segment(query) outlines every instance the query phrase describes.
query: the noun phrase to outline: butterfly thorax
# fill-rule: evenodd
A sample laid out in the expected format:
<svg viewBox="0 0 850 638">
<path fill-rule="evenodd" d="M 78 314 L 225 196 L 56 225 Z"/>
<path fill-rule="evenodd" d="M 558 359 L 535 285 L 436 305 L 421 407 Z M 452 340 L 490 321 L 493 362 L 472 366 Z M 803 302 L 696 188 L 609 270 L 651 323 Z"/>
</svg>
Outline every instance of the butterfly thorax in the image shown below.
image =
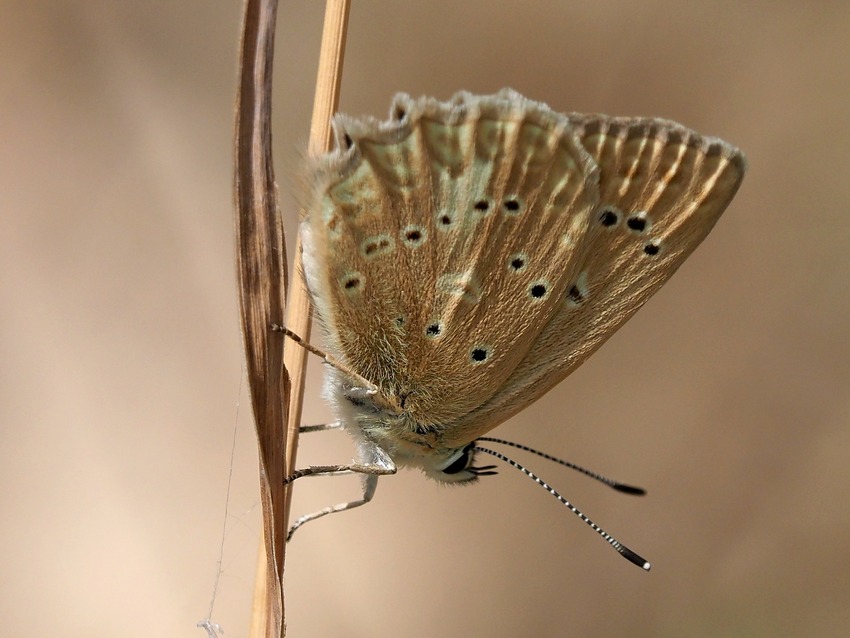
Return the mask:
<svg viewBox="0 0 850 638">
<path fill-rule="evenodd" d="M 360 387 L 343 373 L 335 370 L 329 370 L 326 378 L 325 395 L 334 409 L 337 418 L 359 444 L 362 462 L 369 462 L 371 446 L 378 446 L 391 457 L 396 464 L 402 467 L 418 467 L 430 476 L 444 481 L 440 471 L 451 462 L 468 442 L 460 444 L 444 435 L 452 430 L 451 424 L 421 424 L 411 412 L 399 406 L 384 396 L 373 391 Z"/>
</svg>

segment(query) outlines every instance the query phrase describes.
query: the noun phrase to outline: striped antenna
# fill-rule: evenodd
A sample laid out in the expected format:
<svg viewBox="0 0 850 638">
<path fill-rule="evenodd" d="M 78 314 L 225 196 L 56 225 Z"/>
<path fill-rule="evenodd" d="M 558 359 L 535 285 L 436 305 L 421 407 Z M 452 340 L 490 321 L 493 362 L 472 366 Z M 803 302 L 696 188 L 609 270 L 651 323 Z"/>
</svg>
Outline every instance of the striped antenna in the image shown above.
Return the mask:
<svg viewBox="0 0 850 638">
<path fill-rule="evenodd" d="M 651 568 L 650 563 L 618 541 L 596 524 L 576 507 L 562 496 L 553 488 L 535 474 L 505 455 L 490 449 L 476 445 L 473 449 L 493 456 L 517 469 L 540 485 L 587 524 L 619 553 L 629 561 L 647 571 Z M 589 473 L 592 477 L 594 473 Z M 534 450 L 528 449 L 530 451 L 535 452 Z"/>
<path fill-rule="evenodd" d="M 553 456 L 522 444 L 493 437 L 480 437 L 476 440 L 506 445 L 531 453 L 579 472 L 616 490 L 625 493 L 633 495 L 645 495 L 647 491 L 642 488 L 625 484 L 597 473 L 578 465 L 562 459 Z"/>
</svg>

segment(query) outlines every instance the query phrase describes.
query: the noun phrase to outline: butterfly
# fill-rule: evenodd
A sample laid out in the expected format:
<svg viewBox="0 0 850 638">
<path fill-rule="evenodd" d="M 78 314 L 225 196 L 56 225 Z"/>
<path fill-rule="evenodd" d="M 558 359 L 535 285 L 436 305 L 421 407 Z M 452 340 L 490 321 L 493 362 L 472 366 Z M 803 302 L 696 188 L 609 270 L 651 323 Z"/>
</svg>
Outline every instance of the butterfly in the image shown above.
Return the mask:
<svg viewBox="0 0 850 638">
<path fill-rule="evenodd" d="M 506 88 L 491 96 L 460 92 L 448 101 L 395 95 L 387 121 L 338 115 L 333 120 L 337 149 L 311 162 L 305 219 L 300 228 L 305 276 L 329 352 L 325 391 L 340 423 L 358 442 L 358 462 L 344 468 L 366 474 L 363 499 L 310 515 L 295 524 L 370 500 L 379 475 L 412 466 L 441 482 L 470 483 L 492 470 L 475 464 L 481 437 L 553 388 L 601 346 L 673 273 L 707 235 L 740 186 L 747 163 L 738 149 L 667 120 L 559 113 Z"/>
</svg>

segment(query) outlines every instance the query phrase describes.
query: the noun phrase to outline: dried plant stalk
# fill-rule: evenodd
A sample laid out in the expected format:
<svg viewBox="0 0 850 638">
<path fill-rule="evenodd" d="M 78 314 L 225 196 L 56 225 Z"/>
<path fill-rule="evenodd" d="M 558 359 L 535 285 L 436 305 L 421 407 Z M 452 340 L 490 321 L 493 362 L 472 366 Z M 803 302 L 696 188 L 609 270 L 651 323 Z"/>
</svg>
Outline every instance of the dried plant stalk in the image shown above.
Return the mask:
<svg viewBox="0 0 850 638">
<path fill-rule="evenodd" d="M 265 572 L 270 575 L 263 583 L 264 631 L 268 638 L 283 636 L 284 621 L 282 581 L 286 527 L 285 511 L 287 496 L 283 481 L 287 473 L 284 439 L 290 384 L 283 358 L 284 340 L 271 332 L 271 323 L 279 323 L 284 316 L 287 270 L 284 235 L 277 198 L 271 148 L 271 88 L 276 9 L 277 0 L 246 0 L 244 11 L 235 130 L 235 177 L 237 264 L 241 319 L 251 400 L 258 440 L 265 554 Z"/>
<path fill-rule="evenodd" d="M 250 384 L 260 450 L 264 532 L 257 574 L 250 637 L 278 638 L 285 635 L 283 573 L 291 491 L 282 481 L 294 468 L 301 414 L 306 352 L 296 344 L 273 335 L 268 340 L 270 324 L 280 322 L 286 272 L 285 243 L 277 203 L 270 145 L 271 74 L 276 1 L 246 0 L 240 62 L 240 93 L 237 110 L 237 187 L 240 294 Z M 337 107 L 350 0 L 327 0 L 308 153 L 316 154 L 328 151 L 332 141 L 330 120 Z M 296 252 L 286 325 L 307 340 L 310 333 L 310 301 L 302 282 L 300 248 Z M 282 424 L 286 418 L 285 438 Z"/>
<path fill-rule="evenodd" d="M 328 0 L 326 7 L 308 150 L 309 155 L 313 156 L 328 152 L 332 144 L 331 118 L 337 109 L 338 105 L 350 0 Z M 289 340 L 285 348 L 285 362 L 292 378 L 287 429 L 288 468 L 294 469 L 301 415 L 306 357 L 306 350 Z M 300 240 L 295 255 L 293 267 L 294 273 L 288 300 L 287 327 L 305 340 L 309 339 L 311 306 L 302 273 Z M 286 513 L 288 523 L 289 504 L 287 500 Z"/>
</svg>

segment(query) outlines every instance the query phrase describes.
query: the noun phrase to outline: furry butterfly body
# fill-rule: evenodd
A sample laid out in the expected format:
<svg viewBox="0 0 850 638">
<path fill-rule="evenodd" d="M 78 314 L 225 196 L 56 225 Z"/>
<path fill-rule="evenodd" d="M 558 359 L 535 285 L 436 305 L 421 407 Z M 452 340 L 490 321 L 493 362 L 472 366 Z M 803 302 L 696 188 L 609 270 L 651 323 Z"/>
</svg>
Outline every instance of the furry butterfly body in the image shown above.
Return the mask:
<svg viewBox="0 0 850 638">
<path fill-rule="evenodd" d="M 508 89 L 487 97 L 460 93 L 447 102 L 397 95 L 387 121 L 336 117 L 337 150 L 313 162 L 307 216 L 301 227 L 305 274 L 330 352 L 343 366 L 328 370 L 326 392 L 341 422 L 359 442 L 360 462 L 415 466 L 443 482 L 475 480 L 473 441 L 550 390 L 611 336 L 670 276 L 706 236 L 736 192 L 745 171 L 745 159 L 736 148 L 665 120 L 557 113 Z"/>
</svg>

